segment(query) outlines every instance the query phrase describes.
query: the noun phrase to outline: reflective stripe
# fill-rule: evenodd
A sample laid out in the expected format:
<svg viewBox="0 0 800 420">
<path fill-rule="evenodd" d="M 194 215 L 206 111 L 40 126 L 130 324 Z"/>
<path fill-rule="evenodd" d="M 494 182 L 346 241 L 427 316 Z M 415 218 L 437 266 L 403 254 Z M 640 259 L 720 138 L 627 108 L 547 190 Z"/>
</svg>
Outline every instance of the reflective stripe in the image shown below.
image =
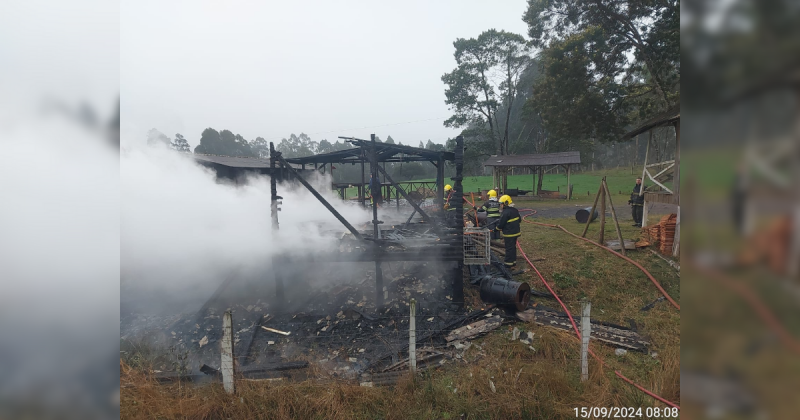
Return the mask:
<svg viewBox="0 0 800 420">
<path fill-rule="evenodd" d="M 509 235 L 503 234 L 501 232 L 502 237 L 516 237 L 521 235 L 521 232 L 517 232 L 519 233 L 511 234 L 507 234 Z"/>
<path fill-rule="evenodd" d="M 502 216 L 499 214 L 493 214 L 489 213 L 488 215 L 487 213 L 487 217 L 492 218 L 498 218 Z"/>
<path fill-rule="evenodd" d="M 510 222 L 508 223 L 512 222 L 517 221 L 521 218 L 518 217 L 514 217 L 516 218 L 510 219 L 506 222 Z"/>
</svg>

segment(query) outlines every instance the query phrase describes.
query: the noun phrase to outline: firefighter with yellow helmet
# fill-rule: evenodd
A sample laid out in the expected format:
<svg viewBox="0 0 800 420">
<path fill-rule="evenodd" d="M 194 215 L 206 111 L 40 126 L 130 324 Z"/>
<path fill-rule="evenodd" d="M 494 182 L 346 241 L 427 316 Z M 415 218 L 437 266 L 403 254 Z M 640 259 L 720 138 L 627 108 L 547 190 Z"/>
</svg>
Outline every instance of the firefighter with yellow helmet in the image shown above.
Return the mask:
<svg viewBox="0 0 800 420">
<path fill-rule="evenodd" d="M 495 225 L 501 216 L 500 205 L 498 199 L 496 190 L 493 189 L 488 191 L 488 200 L 480 207 L 472 207 L 479 212 L 486 212 L 486 217 L 483 226 L 485 226 L 492 230 L 492 235 L 491 239 L 499 239 L 499 237 L 494 230 Z"/>
<path fill-rule="evenodd" d="M 444 192 L 447 193 L 447 197 L 446 197 L 444 205 L 444 209 L 447 211 L 453 211 L 455 210 L 455 206 L 450 203 L 451 198 L 454 192 L 451 185 L 448 184 L 444 186 Z"/>
<path fill-rule="evenodd" d="M 505 258 L 504 262 L 507 267 L 512 267 L 516 266 L 516 249 L 517 241 L 521 233 L 521 220 L 519 211 L 514 206 L 510 196 L 502 195 L 499 200 L 501 211 L 500 217 L 496 225 L 495 229 L 500 231 L 504 240 L 505 250 Z"/>
</svg>

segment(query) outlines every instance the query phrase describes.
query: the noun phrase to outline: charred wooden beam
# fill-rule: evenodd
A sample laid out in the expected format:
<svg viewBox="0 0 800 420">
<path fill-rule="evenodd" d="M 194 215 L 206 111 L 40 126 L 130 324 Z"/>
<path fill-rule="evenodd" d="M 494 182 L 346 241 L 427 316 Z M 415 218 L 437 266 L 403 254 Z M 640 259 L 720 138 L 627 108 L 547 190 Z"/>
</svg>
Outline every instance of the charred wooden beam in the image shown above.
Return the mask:
<svg viewBox="0 0 800 420">
<path fill-rule="evenodd" d="M 275 157 L 277 161 L 305 187 L 350 231 L 359 240 L 363 239 L 362 235 L 340 214 L 322 196 L 293 168 L 283 158 L 280 152 L 275 152 Z"/>
</svg>

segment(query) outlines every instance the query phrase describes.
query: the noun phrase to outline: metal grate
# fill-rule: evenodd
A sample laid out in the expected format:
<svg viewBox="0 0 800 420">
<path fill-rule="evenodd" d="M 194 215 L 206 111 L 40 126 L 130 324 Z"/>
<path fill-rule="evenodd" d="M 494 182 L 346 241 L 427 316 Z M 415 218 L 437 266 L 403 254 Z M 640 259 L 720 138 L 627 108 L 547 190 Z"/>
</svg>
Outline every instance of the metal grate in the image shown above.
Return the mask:
<svg viewBox="0 0 800 420">
<path fill-rule="evenodd" d="M 490 230 L 483 228 L 464 228 L 464 264 L 469 265 L 482 265 L 490 263 Z"/>
</svg>

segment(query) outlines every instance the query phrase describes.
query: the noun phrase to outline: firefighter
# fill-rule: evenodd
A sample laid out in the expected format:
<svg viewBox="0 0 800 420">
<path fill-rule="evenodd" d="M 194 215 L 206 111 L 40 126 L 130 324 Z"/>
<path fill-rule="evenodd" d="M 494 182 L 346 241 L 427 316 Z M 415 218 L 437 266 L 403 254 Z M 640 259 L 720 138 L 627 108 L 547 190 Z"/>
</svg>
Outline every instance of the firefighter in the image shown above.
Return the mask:
<svg viewBox="0 0 800 420">
<path fill-rule="evenodd" d="M 473 207 L 477 212 L 486 212 L 486 218 L 484 224 L 487 227 L 491 230 L 492 235 L 491 240 L 498 239 L 500 238 L 494 228 L 501 215 L 500 210 L 500 203 L 498 202 L 497 193 L 494 189 L 488 192 L 489 200 L 480 207 Z"/>
<path fill-rule="evenodd" d="M 642 179 L 637 177 L 636 183 L 632 191 L 628 204 L 631 205 L 632 215 L 634 222 L 632 226 L 642 227 L 643 210 L 644 202 L 644 197 L 639 195 L 642 187 Z"/>
<path fill-rule="evenodd" d="M 521 234 L 520 225 L 521 227 L 521 220 L 519 211 L 514 206 L 510 196 L 504 194 L 499 200 L 501 207 L 501 215 L 496 225 L 496 230 L 501 231 L 501 235 L 504 239 L 505 247 L 505 258 L 504 262 L 507 267 L 516 267 L 516 246 L 518 238 Z"/>
<path fill-rule="evenodd" d="M 448 184 L 444 186 L 444 192 L 447 193 L 447 197 L 445 198 L 444 209 L 447 211 L 454 211 L 456 206 L 452 206 L 450 203 L 451 198 L 454 192 L 451 185 Z"/>
</svg>

